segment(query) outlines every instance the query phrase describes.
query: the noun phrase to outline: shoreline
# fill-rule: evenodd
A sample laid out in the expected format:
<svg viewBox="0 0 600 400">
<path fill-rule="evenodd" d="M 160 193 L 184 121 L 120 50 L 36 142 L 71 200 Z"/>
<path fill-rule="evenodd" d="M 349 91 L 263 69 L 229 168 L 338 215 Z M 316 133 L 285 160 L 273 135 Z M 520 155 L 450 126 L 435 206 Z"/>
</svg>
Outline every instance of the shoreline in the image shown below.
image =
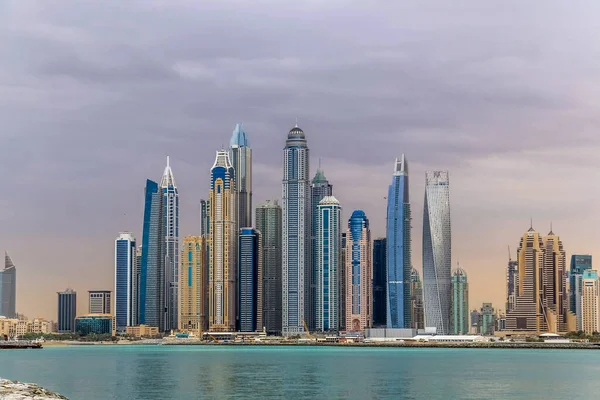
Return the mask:
<svg viewBox="0 0 600 400">
<path fill-rule="evenodd" d="M 42 347 L 77 347 L 100 346 L 197 346 L 238 346 L 250 347 L 254 346 L 271 347 L 277 346 L 294 347 L 330 347 L 353 348 L 387 348 L 424 349 L 527 349 L 551 350 L 553 349 L 574 350 L 600 350 L 600 343 L 596 344 L 586 343 L 538 343 L 534 342 L 516 343 L 485 342 L 475 343 L 397 343 L 390 342 L 376 343 L 333 343 L 319 342 L 315 343 L 263 342 L 255 342 L 237 343 L 233 342 L 225 343 L 204 342 L 196 341 L 175 341 L 149 342 L 120 342 L 116 343 L 98 342 L 84 342 L 80 343 L 72 342 L 44 342 Z"/>
</svg>

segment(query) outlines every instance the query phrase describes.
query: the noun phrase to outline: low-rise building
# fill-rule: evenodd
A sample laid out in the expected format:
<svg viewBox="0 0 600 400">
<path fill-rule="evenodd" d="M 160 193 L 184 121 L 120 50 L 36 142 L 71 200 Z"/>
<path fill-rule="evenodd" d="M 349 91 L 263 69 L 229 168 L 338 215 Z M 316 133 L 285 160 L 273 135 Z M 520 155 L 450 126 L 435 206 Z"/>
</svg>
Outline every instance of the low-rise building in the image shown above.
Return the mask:
<svg viewBox="0 0 600 400">
<path fill-rule="evenodd" d="M 90 314 L 88 315 L 76 317 L 75 322 L 75 331 L 83 336 L 90 334 L 112 334 L 113 336 L 116 334 L 115 330 L 116 328 L 114 318 L 111 314 Z"/>
<path fill-rule="evenodd" d="M 158 335 L 158 327 L 155 327 L 142 324 L 141 325 L 126 327 L 126 334 L 136 337 L 150 337 Z"/>
</svg>

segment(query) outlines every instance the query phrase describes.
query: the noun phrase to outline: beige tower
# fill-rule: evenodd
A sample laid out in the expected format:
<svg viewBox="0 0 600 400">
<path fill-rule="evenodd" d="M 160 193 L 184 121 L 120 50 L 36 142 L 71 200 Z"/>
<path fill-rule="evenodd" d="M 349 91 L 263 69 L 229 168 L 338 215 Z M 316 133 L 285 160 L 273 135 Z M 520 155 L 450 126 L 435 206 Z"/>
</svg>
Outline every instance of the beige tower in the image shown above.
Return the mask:
<svg viewBox="0 0 600 400">
<path fill-rule="evenodd" d="M 199 333 L 207 330 L 207 293 L 208 285 L 206 260 L 205 253 L 206 245 L 204 237 L 192 236 L 184 237 L 183 248 L 181 252 L 180 280 L 179 284 L 180 290 L 180 306 L 179 329 Z"/>
<path fill-rule="evenodd" d="M 582 313 L 581 317 L 582 329 L 584 333 L 590 335 L 595 332 L 600 332 L 600 291 L 598 275 L 597 271 L 593 270 L 588 270 L 583 272 L 582 279 L 581 308 Z"/>
<path fill-rule="evenodd" d="M 345 262 L 346 314 L 346 331 L 363 331 L 367 328 L 372 328 L 372 248 L 371 235 L 369 227 L 369 222 L 365 214 L 360 209 L 353 212 L 349 222 L 349 228 L 346 233 Z"/>
</svg>

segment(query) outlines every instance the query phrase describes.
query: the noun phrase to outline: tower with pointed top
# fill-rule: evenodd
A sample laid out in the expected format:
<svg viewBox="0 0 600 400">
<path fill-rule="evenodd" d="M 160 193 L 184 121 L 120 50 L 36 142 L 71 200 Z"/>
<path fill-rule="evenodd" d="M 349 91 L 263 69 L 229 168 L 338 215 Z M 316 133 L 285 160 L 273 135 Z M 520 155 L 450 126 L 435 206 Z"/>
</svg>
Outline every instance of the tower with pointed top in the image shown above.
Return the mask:
<svg viewBox="0 0 600 400">
<path fill-rule="evenodd" d="M 424 312 L 425 327 L 435 327 L 438 334 L 448 334 L 450 329 L 451 291 L 451 227 L 449 193 L 449 175 L 447 171 L 427 171 L 426 176 L 426 182 L 423 221 L 423 243 L 422 247 L 423 257 Z"/>
<path fill-rule="evenodd" d="M 309 151 L 305 134 L 297 125 L 288 132 L 284 150 L 282 192 L 282 237 L 283 245 L 282 262 L 283 266 L 282 283 L 282 335 L 294 335 L 304 332 L 305 318 L 311 313 L 312 307 L 309 297 L 312 259 L 311 246 L 311 201 L 309 159 Z"/>
<path fill-rule="evenodd" d="M 363 331 L 372 327 L 372 311 L 373 283 L 372 245 L 369 221 L 363 210 L 355 210 L 348 221 L 348 229 L 346 233 L 345 281 L 346 293 L 346 331 Z"/>
<path fill-rule="evenodd" d="M 469 333 L 469 322 L 468 287 L 467 274 L 459 265 L 453 273 L 451 278 L 452 284 L 451 313 L 451 334 L 456 335 L 464 335 Z"/>
<path fill-rule="evenodd" d="M 16 317 L 16 268 L 7 252 L 5 252 L 5 264 L 4 269 L 0 271 L 0 315 L 8 318 L 12 318 Z"/>
<path fill-rule="evenodd" d="M 237 229 L 252 227 L 252 151 L 247 134 L 243 128 L 242 124 L 236 124 L 230 140 L 229 157 L 235 173 L 235 189 L 237 201 L 236 205 L 237 211 Z"/>
<path fill-rule="evenodd" d="M 411 213 L 409 193 L 409 184 L 408 165 L 404 155 L 399 159 L 395 159 L 392 181 L 388 191 L 387 204 L 386 235 L 387 253 L 386 257 L 387 285 L 386 296 L 387 328 L 411 328 L 411 306 L 410 277 L 412 268 L 411 259 Z"/>
<path fill-rule="evenodd" d="M 216 152 L 216 158 L 211 171 L 211 177 L 209 199 L 209 218 L 210 222 L 208 239 L 209 255 L 209 331 L 234 331 L 236 326 L 237 278 L 237 223 L 236 214 L 237 206 L 234 175 L 234 169 L 230 161 L 229 154 L 226 150 L 222 149 Z"/>
<path fill-rule="evenodd" d="M 325 176 L 323 170 L 319 167 L 311 183 L 310 191 L 311 195 L 311 266 L 308 271 L 310 275 L 310 288 L 308 302 L 310 303 L 309 312 L 305 318 L 310 329 L 315 329 L 316 325 L 317 277 L 317 239 L 318 217 L 319 213 L 318 209 L 320 201 L 327 196 L 333 196 L 333 187 L 329 182 Z"/>
<path fill-rule="evenodd" d="M 165 304 L 165 314 L 164 318 L 165 324 L 164 330 L 167 331 L 174 329 L 178 329 L 179 307 L 179 200 L 178 191 L 174 176 L 167 155 L 167 163 L 160 183 L 163 199 L 162 203 L 163 207 L 163 229 L 165 245 L 165 256 L 164 260 L 165 276 L 164 288 Z"/>
</svg>

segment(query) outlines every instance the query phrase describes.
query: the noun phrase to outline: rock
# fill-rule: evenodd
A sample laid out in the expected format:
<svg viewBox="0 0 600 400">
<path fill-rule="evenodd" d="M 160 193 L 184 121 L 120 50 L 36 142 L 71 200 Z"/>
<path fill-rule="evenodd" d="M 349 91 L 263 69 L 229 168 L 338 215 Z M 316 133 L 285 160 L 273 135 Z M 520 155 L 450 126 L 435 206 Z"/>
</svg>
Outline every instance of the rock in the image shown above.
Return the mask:
<svg viewBox="0 0 600 400">
<path fill-rule="evenodd" d="M 0 399 L 7 400 L 19 400 L 32 399 L 36 400 L 51 399 L 67 399 L 67 397 L 61 395 L 47 390 L 34 384 L 17 382 L 18 381 L 12 381 L 0 378 Z"/>
</svg>

